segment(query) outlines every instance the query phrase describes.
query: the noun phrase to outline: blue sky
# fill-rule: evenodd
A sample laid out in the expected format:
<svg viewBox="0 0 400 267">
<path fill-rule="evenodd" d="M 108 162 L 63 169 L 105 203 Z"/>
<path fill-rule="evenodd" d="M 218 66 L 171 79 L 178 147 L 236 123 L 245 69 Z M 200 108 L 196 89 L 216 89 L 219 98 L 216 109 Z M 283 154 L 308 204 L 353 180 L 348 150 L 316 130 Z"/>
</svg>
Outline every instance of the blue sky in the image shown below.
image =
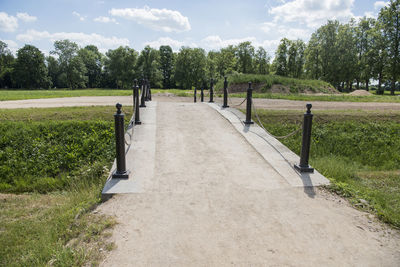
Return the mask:
<svg viewBox="0 0 400 267">
<path fill-rule="evenodd" d="M 281 38 L 308 40 L 312 32 L 331 18 L 346 22 L 352 17 L 375 16 L 388 1 L 362 0 L 250 0 L 243 1 L 233 0 L 204 0 L 192 1 L 170 0 L 166 1 L 154 0 L 109 1 L 105 0 L 37 0 L 33 1 L 11 0 L 0 0 L 0 39 L 8 44 L 10 49 L 14 52 L 25 44 L 35 45 L 47 55 L 53 48 L 54 40 L 69 39 L 83 46 L 94 43 L 103 52 L 125 44 L 140 51 L 146 44 L 156 48 L 167 43 L 176 51 L 182 46 L 201 47 L 207 50 L 215 50 L 230 44 L 235 45 L 242 41 L 250 40 L 256 47 L 263 46 L 272 56 Z"/>
</svg>

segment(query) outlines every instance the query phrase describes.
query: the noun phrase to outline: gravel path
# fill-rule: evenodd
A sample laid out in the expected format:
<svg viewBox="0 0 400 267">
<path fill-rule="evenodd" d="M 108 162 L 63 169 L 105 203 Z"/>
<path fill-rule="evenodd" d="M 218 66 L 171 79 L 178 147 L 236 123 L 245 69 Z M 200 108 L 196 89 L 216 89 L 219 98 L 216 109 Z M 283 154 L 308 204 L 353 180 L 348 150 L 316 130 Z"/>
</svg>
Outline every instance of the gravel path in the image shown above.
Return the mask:
<svg viewBox="0 0 400 267">
<path fill-rule="evenodd" d="M 124 105 L 132 105 L 132 96 L 98 96 L 96 97 L 82 97 L 60 98 L 36 99 L 9 101 L 0 101 L 0 108 L 8 109 L 19 108 L 26 108 L 57 107 L 80 106 L 109 105 L 114 105 L 119 102 Z M 316 101 L 310 101 L 313 105 L 313 110 L 344 110 L 348 109 L 357 110 L 384 110 L 388 111 L 393 110 L 400 110 L 400 103 L 384 103 L 362 102 L 338 102 Z M 284 110 L 304 110 L 307 101 L 298 101 L 275 99 L 253 99 L 254 102 L 257 108 Z M 153 99 L 160 102 L 193 102 L 193 97 L 178 97 L 171 95 L 161 95 L 160 94 L 153 96 Z M 244 99 L 232 98 L 230 104 L 231 106 L 239 104 Z M 217 97 L 216 101 L 221 103 L 222 99 Z M 240 107 L 245 109 L 245 103 Z M 204 101 L 208 101 L 207 97 Z"/>
<path fill-rule="evenodd" d="M 112 238 L 117 248 L 110 253 L 101 265 L 106 266 L 397 266 L 400 261 L 400 237 L 397 231 L 388 229 L 366 213 L 353 209 L 343 200 L 321 189 L 313 188 L 292 188 L 254 149 L 236 130 L 233 126 L 208 105 L 167 102 L 158 102 L 154 177 L 144 193 L 117 195 L 98 207 L 98 212 L 115 216 L 119 223 L 114 229 Z"/>
</svg>

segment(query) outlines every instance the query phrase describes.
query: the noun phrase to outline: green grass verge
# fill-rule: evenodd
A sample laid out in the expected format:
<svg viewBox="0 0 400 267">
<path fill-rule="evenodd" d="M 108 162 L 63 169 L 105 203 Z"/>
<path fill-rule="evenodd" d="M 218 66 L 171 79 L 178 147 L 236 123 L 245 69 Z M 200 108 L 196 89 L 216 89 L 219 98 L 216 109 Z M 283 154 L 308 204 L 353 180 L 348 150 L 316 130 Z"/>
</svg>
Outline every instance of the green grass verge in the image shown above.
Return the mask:
<svg viewBox="0 0 400 267">
<path fill-rule="evenodd" d="M 389 112 L 376 114 L 371 112 L 343 111 L 332 111 L 328 112 L 322 111 L 316 111 L 314 117 L 312 135 L 310 163 L 324 175 L 330 179 L 332 183 L 331 189 L 347 197 L 355 204 L 360 205 L 360 198 L 368 201 L 368 205 L 361 204 L 368 210 L 376 213 L 382 220 L 400 228 L 400 174 L 399 170 L 400 162 L 400 113 Z M 298 128 L 302 121 L 302 115 L 295 111 L 278 111 L 258 110 L 259 116 L 265 128 L 276 136 L 283 136 Z M 293 151 L 299 155 L 301 144 L 301 133 L 280 141 Z"/>
<path fill-rule="evenodd" d="M 292 100 L 307 101 L 331 101 L 336 102 L 334 101 L 341 102 L 376 102 L 399 103 L 400 101 L 400 97 L 396 96 L 384 95 L 357 96 L 346 94 L 321 95 L 303 94 L 292 94 L 270 93 L 253 93 L 253 98 L 278 99 Z M 232 93 L 229 97 L 235 97 L 242 98 L 246 97 L 246 93 Z M 217 94 L 220 96 L 222 94 Z"/>
<path fill-rule="evenodd" d="M 130 89 L 121 90 L 117 89 L 88 89 L 72 90 L 54 89 L 49 90 L 0 90 L 0 101 L 17 100 L 31 99 L 50 98 L 76 97 L 83 96 L 127 96 L 132 95 L 132 90 Z M 168 89 L 152 89 L 152 93 L 168 93 L 173 94 L 177 96 L 193 96 L 192 90 Z"/>
<path fill-rule="evenodd" d="M 73 108 L 56 108 L 16 110 L 0 110 L 0 181 L 2 186 L 0 196 L 0 266 L 78 266 L 98 263 L 101 258 L 100 250 L 112 249 L 114 245 L 106 239 L 105 230 L 116 224 L 112 218 L 90 213 L 100 200 L 100 193 L 114 157 L 113 132 L 113 121 L 114 107 L 75 107 Z M 130 118 L 132 106 L 126 108 L 126 120 Z M 26 192 L 17 195 L 8 192 Z"/>
<path fill-rule="evenodd" d="M 33 99 L 48 98 L 78 97 L 81 96 L 125 96 L 132 95 L 132 90 L 103 89 L 91 89 L 71 90 L 54 89 L 50 90 L 0 90 L 0 101 L 13 100 Z"/>
</svg>

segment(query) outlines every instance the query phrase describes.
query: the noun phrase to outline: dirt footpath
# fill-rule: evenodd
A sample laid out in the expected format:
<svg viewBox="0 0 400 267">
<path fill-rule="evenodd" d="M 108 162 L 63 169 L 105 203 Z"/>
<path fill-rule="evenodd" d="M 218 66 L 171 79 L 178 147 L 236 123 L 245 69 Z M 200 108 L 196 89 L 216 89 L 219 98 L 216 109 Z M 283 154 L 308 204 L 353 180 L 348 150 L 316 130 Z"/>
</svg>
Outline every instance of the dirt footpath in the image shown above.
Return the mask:
<svg viewBox="0 0 400 267">
<path fill-rule="evenodd" d="M 115 216 L 119 223 L 114 229 L 112 238 L 117 247 L 106 258 L 101 266 L 400 266 L 400 237 L 397 231 L 388 229 L 366 213 L 354 209 L 343 200 L 321 189 L 290 186 L 221 115 L 207 105 L 189 105 L 185 103 L 158 102 L 154 174 L 146 193 L 117 195 L 97 208 L 102 213 Z"/>
<path fill-rule="evenodd" d="M 313 110 L 344 110 L 348 109 L 355 110 L 361 110 L 400 111 L 400 103 L 387 103 L 365 102 L 338 102 L 316 101 L 299 101 L 275 99 L 253 99 L 254 102 L 257 108 L 281 110 L 304 110 L 306 103 L 313 103 Z M 132 105 L 132 96 L 93 96 L 91 97 L 50 98 L 46 99 L 36 99 L 9 101 L 0 101 L 0 109 L 25 108 L 58 107 L 81 106 L 115 105 L 118 102 L 124 105 Z M 165 102 L 193 102 L 193 97 L 177 97 L 171 94 L 157 94 L 153 96 L 154 101 Z M 232 98 L 229 105 L 233 106 L 241 103 L 243 99 L 241 98 Z M 222 104 L 222 98 L 216 98 L 215 101 Z M 239 108 L 245 108 L 245 102 Z M 201 100 L 198 94 L 198 102 Z M 206 96 L 205 101 L 210 100 Z"/>
</svg>

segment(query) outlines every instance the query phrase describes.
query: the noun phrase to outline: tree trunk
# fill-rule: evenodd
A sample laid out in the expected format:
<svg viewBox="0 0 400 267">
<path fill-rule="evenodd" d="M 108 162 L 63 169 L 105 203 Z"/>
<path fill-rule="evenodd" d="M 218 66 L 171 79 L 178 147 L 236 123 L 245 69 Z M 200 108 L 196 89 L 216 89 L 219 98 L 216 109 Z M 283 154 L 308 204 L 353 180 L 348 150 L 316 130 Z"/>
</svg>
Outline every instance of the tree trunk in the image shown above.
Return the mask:
<svg viewBox="0 0 400 267">
<path fill-rule="evenodd" d="M 356 89 L 359 89 L 359 86 L 360 82 L 358 78 L 356 81 L 357 82 L 356 87 Z"/>
<path fill-rule="evenodd" d="M 366 86 L 366 91 L 369 91 L 369 81 L 367 78 L 365 82 Z"/>
<path fill-rule="evenodd" d="M 393 78 L 391 81 L 391 95 L 394 95 L 395 89 L 395 84 L 396 80 Z"/>
</svg>

